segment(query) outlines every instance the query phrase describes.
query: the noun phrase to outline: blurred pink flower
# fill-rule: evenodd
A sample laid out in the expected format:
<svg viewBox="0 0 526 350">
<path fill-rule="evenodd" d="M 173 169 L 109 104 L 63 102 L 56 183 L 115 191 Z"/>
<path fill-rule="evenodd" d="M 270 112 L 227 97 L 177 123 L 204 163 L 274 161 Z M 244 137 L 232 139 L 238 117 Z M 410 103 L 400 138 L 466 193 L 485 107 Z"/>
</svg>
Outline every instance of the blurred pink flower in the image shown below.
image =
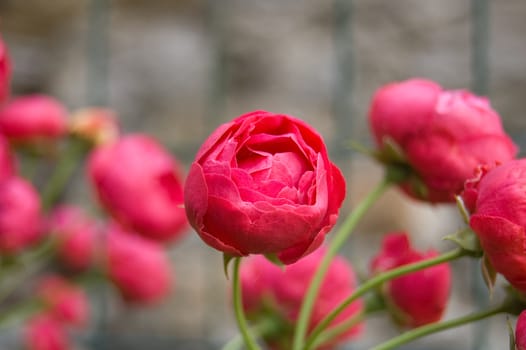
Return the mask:
<svg viewBox="0 0 526 350">
<path fill-rule="evenodd" d="M 270 314 L 279 317 L 293 325 L 298 316 L 303 299 L 311 279 L 325 254 L 325 248 L 322 247 L 294 263 L 281 268 L 270 262 L 262 255 L 247 258 L 241 266 L 240 274 L 244 306 L 249 318 L 256 320 Z M 310 331 L 339 304 L 352 294 L 356 284 L 355 274 L 350 264 L 341 257 L 336 257 L 331 263 L 314 305 L 309 326 Z M 343 313 L 331 323 L 329 329 L 349 319 L 361 311 L 363 307 L 362 301 L 358 300 L 347 307 Z M 277 349 L 287 349 L 292 339 L 292 329 L 285 328 L 275 339 L 266 339 Z M 350 328 L 337 339 L 329 344 L 325 344 L 324 349 L 330 349 L 342 341 L 360 335 L 364 325 L 360 323 Z"/>
<path fill-rule="evenodd" d="M 89 317 L 89 308 L 87 295 L 83 289 L 64 278 L 58 275 L 50 275 L 42 278 L 37 285 L 36 290 L 37 295 L 43 303 L 47 314 L 64 324 L 70 326 L 85 326 Z"/>
<path fill-rule="evenodd" d="M 55 208 L 48 219 L 48 230 L 53 234 L 57 241 L 57 253 L 60 260 L 68 267 L 75 270 L 82 270 L 91 266 L 94 262 L 96 255 L 99 238 L 97 223 L 88 217 L 81 208 L 71 205 L 64 205 L 59 207 Z"/>
<path fill-rule="evenodd" d="M 173 284 L 172 277 L 171 265 L 167 255 L 162 246 L 155 242 L 129 232 L 126 232 L 115 225 L 111 225 L 107 231 L 106 263 L 107 272 L 109 276 L 126 300 L 130 302 L 145 303 L 150 303 L 159 301 L 168 295 Z"/>
<path fill-rule="evenodd" d="M 0 109 L 0 132 L 9 139 L 16 142 L 28 143 L 39 142 L 43 140 L 51 140 L 60 137 L 66 132 L 67 112 L 65 108 L 59 101 L 52 97 L 40 94 L 35 94 L 18 97 L 12 100 Z"/>
<path fill-rule="evenodd" d="M 27 350 L 67 350 L 71 349 L 67 336 L 62 324 L 57 320 L 50 316 L 45 314 L 38 314 L 32 318 L 26 323 L 25 328 L 24 339 Z"/>
<path fill-rule="evenodd" d="M 21 178 L 16 177 L 12 177 L 8 179 L 0 182 L 0 251 L 4 253 L 13 254 L 17 253 L 35 243 L 41 238 L 43 231 L 43 224 L 42 220 L 39 195 L 31 183 Z"/>
<path fill-rule="evenodd" d="M 444 263 L 396 278 L 384 284 L 382 288 L 382 293 L 393 318 L 400 325 L 408 327 L 416 327 L 440 320 L 446 308 L 451 288 L 451 270 L 449 264 Z M 384 238 L 381 251 L 371 262 L 371 269 L 373 273 L 379 273 L 412 263 L 435 257 L 439 254 L 435 250 L 430 250 L 424 253 L 412 249 L 407 233 L 388 233 Z"/>
<path fill-rule="evenodd" d="M 466 90 L 446 91 L 433 81 L 422 79 L 412 79 L 406 81 L 387 84 L 378 89 L 373 97 L 369 114 L 369 121 L 375 140 L 387 163 L 391 161 L 400 165 L 401 159 L 388 159 L 389 155 L 385 153 L 386 141 L 394 141 L 403 153 L 404 161 L 412 172 L 412 178 L 402 184 L 402 188 L 411 196 L 432 202 L 454 202 L 454 196 L 462 191 L 464 182 L 473 176 L 475 169 L 480 165 L 491 165 L 513 159 L 517 153 L 517 148 L 503 129 L 500 117 L 491 107 L 487 98 L 477 96 Z"/>
<path fill-rule="evenodd" d="M 3 39 L 0 36 L 0 105 L 5 101 L 6 101 L 9 96 L 10 92 L 10 87 L 12 71 L 11 60 L 9 55 L 8 48 Z"/>
<path fill-rule="evenodd" d="M 108 143 L 95 148 L 89 160 L 88 169 L 90 179 L 100 201 L 116 221 L 126 228 L 158 241 L 165 242 L 178 238 L 186 231 L 187 221 L 183 205 L 183 197 L 182 176 L 179 164 L 159 143 L 152 138 L 145 135 L 137 134 L 122 137 L 114 142 Z"/>
</svg>

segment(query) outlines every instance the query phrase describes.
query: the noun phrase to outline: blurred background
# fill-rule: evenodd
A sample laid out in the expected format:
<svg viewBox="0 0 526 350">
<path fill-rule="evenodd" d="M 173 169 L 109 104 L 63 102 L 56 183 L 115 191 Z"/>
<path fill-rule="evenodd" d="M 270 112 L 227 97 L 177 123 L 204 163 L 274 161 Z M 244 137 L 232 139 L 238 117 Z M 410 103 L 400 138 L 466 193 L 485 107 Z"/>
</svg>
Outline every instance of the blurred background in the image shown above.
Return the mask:
<svg viewBox="0 0 526 350">
<path fill-rule="evenodd" d="M 351 151 L 348 140 L 370 145 L 367 123 L 369 101 L 375 89 L 388 82 L 418 76 L 435 80 L 447 89 L 468 88 L 489 97 L 494 108 L 501 114 L 506 129 L 522 149 L 526 148 L 524 106 L 526 91 L 526 3 L 522 0 L 399 0 L 395 1 L 377 0 L 156 0 L 0 0 L 0 31 L 10 50 L 14 66 L 12 89 L 14 94 L 41 92 L 55 96 L 72 109 L 88 106 L 108 106 L 118 113 L 123 132 L 145 132 L 157 138 L 187 167 L 203 139 L 221 123 L 248 111 L 262 109 L 294 115 L 312 124 L 327 140 L 334 160 L 343 168 L 347 178 L 349 195 L 343 213 L 353 206 L 382 176 L 381 168 Z M 130 308 L 104 294 L 105 302 L 97 304 L 102 317 L 89 334 L 79 334 L 78 347 L 88 349 L 216 349 L 237 333 L 229 305 L 228 284 L 222 272 L 222 257 L 190 233 L 171 249 L 176 281 L 173 296 L 161 305 L 147 308 Z M 431 246 L 444 250 L 451 247 L 440 238 L 462 226 L 455 207 L 420 205 L 392 190 L 367 216 L 345 251 L 359 270 L 366 272 L 368 258 L 378 249 L 381 234 L 389 230 L 407 229 L 422 250 Z M 494 349 L 507 347 L 506 318 L 498 317 L 479 326 L 468 326 L 427 338 L 405 349 Z M 462 261 L 454 265 L 457 279 L 447 317 L 466 313 L 477 307 L 469 286 L 475 278 L 471 264 Z M 397 332 L 385 319 L 372 319 L 362 339 L 347 345 L 347 349 L 364 349 Z M 78 181 L 70 190 L 70 196 L 90 198 L 80 171 Z M 9 331 L 2 336 L 2 349 L 17 349 L 16 338 Z"/>
</svg>

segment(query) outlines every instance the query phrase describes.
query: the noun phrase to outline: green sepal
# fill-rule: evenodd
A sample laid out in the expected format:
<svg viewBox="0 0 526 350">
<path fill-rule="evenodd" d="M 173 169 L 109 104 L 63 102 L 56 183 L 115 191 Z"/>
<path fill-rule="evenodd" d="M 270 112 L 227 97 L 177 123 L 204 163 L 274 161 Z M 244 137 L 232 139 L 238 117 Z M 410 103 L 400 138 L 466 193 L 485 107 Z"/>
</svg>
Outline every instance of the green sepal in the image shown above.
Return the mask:
<svg viewBox="0 0 526 350">
<path fill-rule="evenodd" d="M 235 256 L 225 253 L 223 253 L 223 263 L 224 273 L 227 280 L 229 279 L 228 267 L 229 263 L 237 256 Z"/>
<path fill-rule="evenodd" d="M 509 349 L 512 350 L 516 350 L 516 346 L 514 330 L 510 320 L 509 317 L 506 317 L 507 326 L 508 330 L 509 340 Z"/>
<path fill-rule="evenodd" d="M 465 206 L 464 202 L 461 196 L 456 195 L 455 198 L 456 204 L 462 217 L 464 222 L 468 225 L 469 225 L 469 216 L 470 218 L 469 212 Z"/>
<path fill-rule="evenodd" d="M 402 149 L 392 138 L 388 137 L 384 137 L 382 140 L 382 147 L 380 151 L 376 153 L 376 157 L 380 162 L 385 163 L 407 163 L 407 159 Z"/>
<path fill-rule="evenodd" d="M 493 294 L 493 290 L 495 285 L 497 273 L 489 260 L 486 255 L 483 255 L 482 259 L 481 260 L 481 266 L 482 276 L 485 283 L 488 288 L 490 296 L 490 299 Z"/>
<path fill-rule="evenodd" d="M 285 266 L 281 260 L 280 261 L 276 254 L 272 253 L 270 253 L 264 255 L 266 259 L 275 265 L 281 268 L 282 268 Z"/>
<path fill-rule="evenodd" d="M 481 249 L 480 243 L 476 234 L 469 227 L 460 230 L 455 233 L 451 235 L 446 236 L 442 239 L 452 241 L 472 255 L 477 256 L 481 256 L 482 252 L 482 247 Z"/>
</svg>

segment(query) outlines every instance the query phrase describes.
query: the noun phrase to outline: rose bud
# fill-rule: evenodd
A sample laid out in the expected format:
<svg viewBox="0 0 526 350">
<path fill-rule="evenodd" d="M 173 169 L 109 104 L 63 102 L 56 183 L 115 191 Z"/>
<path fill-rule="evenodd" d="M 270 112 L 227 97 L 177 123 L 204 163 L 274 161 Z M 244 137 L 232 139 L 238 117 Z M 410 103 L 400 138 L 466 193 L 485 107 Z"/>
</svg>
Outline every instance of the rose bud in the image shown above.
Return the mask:
<svg viewBox="0 0 526 350">
<path fill-rule="evenodd" d="M 483 169 L 477 177 L 467 182 L 463 195 L 464 200 L 471 212 L 470 221 L 470 226 L 477 235 L 485 255 L 495 270 L 500 273 L 514 286 L 521 291 L 526 292 L 526 253 L 524 249 L 526 245 L 526 191 L 526 159 L 511 161 L 490 169 Z"/>
<path fill-rule="evenodd" d="M 0 182 L 0 252 L 11 254 L 15 254 L 35 243 L 41 238 L 43 232 L 42 227 L 42 221 L 39 196 L 32 184 L 21 178 L 15 177 L 11 177 L 10 179 Z"/>
<path fill-rule="evenodd" d="M 64 324 L 76 326 L 82 326 L 86 324 L 89 316 L 88 298 L 83 289 L 58 275 L 51 275 L 45 277 L 40 280 L 36 288 L 36 292 L 38 297 L 43 303 L 47 313 Z"/>
<path fill-rule="evenodd" d="M 522 311 L 518 317 L 517 319 L 515 332 L 515 336 L 516 350 L 526 350 L 526 311 Z"/>
<path fill-rule="evenodd" d="M 67 338 L 66 332 L 62 325 L 59 321 L 48 315 L 44 314 L 38 314 L 30 319 L 26 324 L 24 337 L 25 345 L 27 350 L 67 350 L 71 349 L 70 345 Z"/>
<path fill-rule="evenodd" d="M 87 141 L 95 145 L 100 145 L 114 141 L 119 137 L 119 128 L 116 114 L 111 109 L 94 107 L 77 110 L 71 117 L 71 121 L 69 126 L 70 132 L 74 135 Z"/>
<path fill-rule="evenodd" d="M 504 130 L 499 116 L 491 107 L 488 100 L 464 90 L 446 91 L 432 81 L 421 79 L 414 79 L 401 82 L 388 84 L 375 91 L 369 114 L 370 126 L 379 149 L 378 158 L 388 165 L 402 165 L 410 171 L 410 176 L 400 185 L 412 197 L 432 202 L 454 202 L 455 196 L 462 191 L 464 182 L 472 177 L 477 166 L 486 164 L 493 165 L 499 162 L 504 162 L 514 158 L 518 150 Z"/>
<path fill-rule="evenodd" d="M 9 55 L 7 46 L 0 36 L 0 104 L 1 104 L 8 99 L 10 92 L 10 87 L 11 77 L 12 71 L 11 60 Z"/>
<path fill-rule="evenodd" d="M 88 170 L 90 179 L 101 203 L 108 211 L 116 221 L 126 228 L 158 241 L 165 242 L 179 238 L 186 231 L 187 221 L 183 205 L 183 193 L 182 176 L 178 162 L 157 142 L 148 136 L 136 134 L 123 137 L 112 143 L 105 144 L 94 149 L 89 160 Z"/>
<path fill-rule="evenodd" d="M 239 117 L 215 130 L 202 145 L 192 165 L 185 184 L 185 207 L 190 223 L 204 241 L 216 249 L 234 256 L 245 256 L 249 254 L 273 254 L 286 265 L 292 263 L 318 248 L 337 220 L 338 212 L 345 195 L 345 181 L 339 169 L 329 160 L 326 147 L 320 135 L 308 124 L 291 116 L 263 111 L 256 111 Z"/>
<path fill-rule="evenodd" d="M 91 266 L 94 261 L 97 249 L 98 233 L 98 228 L 96 223 L 86 216 L 84 212 L 81 208 L 70 205 L 64 205 L 54 209 L 48 220 L 48 229 L 54 236 L 57 242 L 57 252 L 59 260 L 68 267 L 74 270 L 82 270 Z"/>
<path fill-rule="evenodd" d="M 449 264 L 445 263 L 404 275 L 385 283 L 382 287 L 382 294 L 385 298 L 386 304 L 394 320 L 403 327 L 417 327 L 440 320 L 446 308 L 449 297 L 451 285 L 451 270 Z M 415 250 L 411 247 L 409 239 L 406 233 L 389 233 L 384 238 L 381 251 L 371 262 L 371 269 L 373 273 L 379 273 L 412 263 L 432 258 L 439 254 L 432 249 L 424 253 Z"/>
<path fill-rule="evenodd" d="M 41 145 L 41 143 L 59 138 L 66 132 L 66 128 L 67 112 L 65 108 L 59 101 L 52 97 L 40 94 L 35 94 L 20 97 L 13 99 L 0 110 L 0 132 L 5 135 L 8 139 L 16 143 Z"/>
<path fill-rule="evenodd" d="M 279 332 L 269 335 L 265 340 L 274 346 L 273 349 L 290 349 L 293 333 L 293 326 L 297 319 L 306 292 L 313 276 L 326 252 L 325 248 L 321 247 L 308 256 L 294 263 L 281 268 L 270 262 L 263 256 L 253 256 L 245 260 L 241 266 L 240 277 L 244 308 L 248 317 L 252 320 L 257 322 L 266 317 L 277 317 L 291 327 L 281 327 Z M 352 294 L 356 284 L 355 274 L 351 266 L 344 258 L 337 256 L 332 261 L 320 288 L 318 296 L 314 304 L 312 314 L 308 328 L 309 332 L 327 315 Z M 363 308 L 363 304 L 360 299 L 348 306 L 329 326 L 328 330 L 336 326 L 358 314 Z M 363 324 L 359 323 L 350 327 L 336 339 L 324 345 L 324 349 L 330 349 L 343 342 L 360 334 L 363 328 Z"/>
<path fill-rule="evenodd" d="M 153 303 L 159 301 L 168 295 L 172 286 L 172 274 L 170 262 L 165 252 L 160 244 L 146 239 L 140 236 L 125 232 L 113 224 L 109 228 L 107 233 L 106 262 L 106 267 L 108 275 L 120 292 L 126 301 L 140 303 Z"/>
</svg>

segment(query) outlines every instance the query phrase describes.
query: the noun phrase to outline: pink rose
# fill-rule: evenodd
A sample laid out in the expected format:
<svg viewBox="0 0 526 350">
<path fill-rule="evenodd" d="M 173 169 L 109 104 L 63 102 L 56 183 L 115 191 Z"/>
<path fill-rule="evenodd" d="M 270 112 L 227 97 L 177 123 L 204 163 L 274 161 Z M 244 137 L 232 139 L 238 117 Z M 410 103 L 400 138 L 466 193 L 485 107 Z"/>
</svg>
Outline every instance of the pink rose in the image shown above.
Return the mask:
<svg viewBox="0 0 526 350">
<path fill-rule="evenodd" d="M 188 224 L 183 206 L 183 195 L 182 176 L 178 162 L 155 140 L 145 135 L 136 134 L 126 136 L 95 148 L 89 160 L 89 174 L 91 182 L 98 195 L 100 201 L 113 217 L 117 221 L 125 227 L 157 241 L 166 242 L 180 237 L 186 230 Z"/>
<path fill-rule="evenodd" d="M 516 350 L 526 350 L 526 311 L 522 311 L 519 316 L 516 323 L 515 336 Z"/>
<path fill-rule="evenodd" d="M 7 46 L 0 36 L 0 104 L 7 100 L 10 93 L 10 86 L 12 70 L 11 63 L 11 59 L 10 59 Z"/>
<path fill-rule="evenodd" d="M 432 81 L 421 79 L 413 79 L 397 83 L 387 84 L 376 91 L 372 101 L 369 117 L 370 125 L 377 144 L 384 157 L 383 161 L 400 165 L 401 159 L 388 159 L 384 142 L 388 140 L 394 141 L 400 148 L 407 166 L 412 172 L 412 178 L 402 184 L 405 191 L 412 196 L 432 202 L 453 202 L 455 195 L 460 193 L 463 187 L 464 181 L 472 177 L 477 166 L 487 164 L 491 165 L 513 159 L 517 153 L 517 148 L 502 128 L 500 117 L 491 107 L 486 98 L 476 96 L 466 90 L 446 91 Z"/>
<path fill-rule="evenodd" d="M 220 251 L 237 256 L 252 254 L 275 254 L 284 264 L 291 264 L 319 247 L 337 219 L 338 212 L 345 195 L 345 182 L 340 170 L 329 160 L 326 147 L 321 137 L 312 127 L 300 120 L 290 116 L 262 111 L 256 111 L 239 117 L 215 130 L 200 148 L 193 163 L 185 185 L 185 207 L 190 223 L 205 242 Z"/>
<path fill-rule="evenodd" d="M 293 324 L 297 319 L 304 295 L 314 274 L 325 254 L 325 248 L 322 247 L 306 257 L 294 263 L 281 268 L 270 262 L 264 256 L 254 256 L 247 259 L 241 266 L 240 275 L 244 306 L 248 317 L 256 321 L 260 318 L 267 317 L 269 312 L 288 323 Z M 326 276 L 322 284 L 312 312 L 309 328 L 310 331 L 337 306 L 351 295 L 356 285 L 356 281 L 353 269 L 347 261 L 341 257 L 336 257 L 331 263 Z M 332 322 L 329 328 L 337 325 L 349 319 L 362 310 L 363 306 L 362 300 L 358 300 L 347 307 L 341 315 Z M 283 327 L 283 331 L 276 337 L 280 339 L 266 339 L 273 344 L 280 344 L 276 349 L 288 349 L 293 336 L 291 328 Z M 355 337 L 363 330 L 363 323 L 350 328 L 335 341 L 325 345 L 324 349 L 329 349 L 346 339 Z"/>
<path fill-rule="evenodd" d="M 47 313 L 65 325 L 82 326 L 86 324 L 89 316 L 88 298 L 83 289 L 58 275 L 50 275 L 42 278 L 39 282 L 36 288 L 37 295 L 43 303 Z"/>
<path fill-rule="evenodd" d="M 45 314 L 39 314 L 28 321 L 25 327 L 25 332 L 24 337 L 26 348 L 28 350 L 67 350 L 71 349 L 67 336 L 62 324 L 57 320 L 50 316 Z"/>
<path fill-rule="evenodd" d="M 522 291 L 526 291 L 526 253 L 524 249 L 526 245 L 526 191 L 526 159 L 511 161 L 490 169 L 482 169 L 478 177 L 467 182 L 463 195 L 464 200 L 471 212 L 470 226 L 477 235 L 485 254 L 497 272 L 501 273 L 511 284 Z"/>
<path fill-rule="evenodd" d="M 137 235 L 130 233 L 124 231 L 115 226 L 111 226 L 107 232 L 106 263 L 107 272 L 109 277 L 113 282 L 127 301 L 141 303 L 151 303 L 159 301 L 168 295 L 173 284 L 172 279 L 173 275 L 169 259 L 161 245 Z"/>
<path fill-rule="evenodd" d="M 451 272 L 449 264 L 444 263 L 396 278 L 384 284 L 382 290 L 387 305 L 395 321 L 404 327 L 417 327 L 440 320 L 447 305 L 451 286 Z M 375 273 L 382 272 L 405 265 L 435 257 L 439 254 L 435 250 L 430 250 L 424 253 L 416 251 L 411 247 L 409 239 L 406 233 L 390 233 L 384 238 L 381 250 L 371 263 L 371 270 Z"/>
<path fill-rule="evenodd" d="M 17 142 L 30 143 L 59 138 L 66 132 L 67 112 L 65 108 L 59 101 L 52 97 L 38 94 L 19 97 L 12 100 L 0 110 L 0 132 L 13 141 Z"/>
<path fill-rule="evenodd" d="M 78 207 L 70 205 L 64 205 L 54 209 L 48 220 L 48 230 L 53 234 L 57 241 L 57 251 L 59 259 L 68 267 L 75 270 L 82 270 L 91 266 L 95 258 L 99 237 L 97 223 L 88 218 L 82 209 Z"/>
<path fill-rule="evenodd" d="M 42 227 L 42 220 L 39 195 L 30 182 L 18 177 L 10 177 L 12 178 L 0 182 L 0 251 L 9 254 L 14 254 L 35 243 L 41 238 L 43 232 Z"/>
</svg>

